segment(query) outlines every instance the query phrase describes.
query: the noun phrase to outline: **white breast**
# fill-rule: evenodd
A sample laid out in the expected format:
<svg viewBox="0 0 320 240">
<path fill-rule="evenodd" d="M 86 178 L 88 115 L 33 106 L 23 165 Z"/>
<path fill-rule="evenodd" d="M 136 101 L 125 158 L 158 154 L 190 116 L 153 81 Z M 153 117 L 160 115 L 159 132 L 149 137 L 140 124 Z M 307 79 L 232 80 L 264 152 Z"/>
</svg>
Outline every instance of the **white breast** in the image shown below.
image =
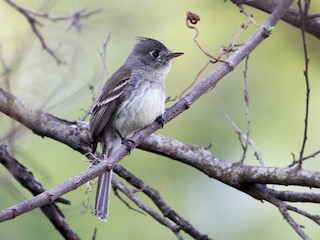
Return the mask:
<svg viewBox="0 0 320 240">
<path fill-rule="evenodd" d="M 125 101 L 116 114 L 116 117 L 113 123 L 114 127 L 120 132 L 123 137 L 127 136 L 133 132 L 142 128 L 148 125 L 153 122 L 156 118 L 164 113 L 165 107 L 165 95 L 164 86 L 158 82 L 154 82 L 146 81 L 137 88 L 133 89 L 127 101 Z"/>
</svg>

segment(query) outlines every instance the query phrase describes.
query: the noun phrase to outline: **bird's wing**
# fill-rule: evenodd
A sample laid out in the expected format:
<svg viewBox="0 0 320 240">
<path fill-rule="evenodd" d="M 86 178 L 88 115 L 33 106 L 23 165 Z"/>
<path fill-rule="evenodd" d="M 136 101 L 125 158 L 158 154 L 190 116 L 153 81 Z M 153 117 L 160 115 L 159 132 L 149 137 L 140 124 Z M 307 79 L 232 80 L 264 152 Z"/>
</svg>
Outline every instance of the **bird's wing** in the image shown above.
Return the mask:
<svg viewBox="0 0 320 240">
<path fill-rule="evenodd" d="M 125 98 L 126 89 L 130 86 L 131 80 L 131 70 L 122 67 L 117 71 L 109 78 L 104 87 L 100 96 L 96 102 L 92 112 L 90 123 L 90 130 L 92 146 L 92 151 L 95 152 L 98 142 L 100 142 L 106 129 L 108 128 L 115 113 Z"/>
</svg>

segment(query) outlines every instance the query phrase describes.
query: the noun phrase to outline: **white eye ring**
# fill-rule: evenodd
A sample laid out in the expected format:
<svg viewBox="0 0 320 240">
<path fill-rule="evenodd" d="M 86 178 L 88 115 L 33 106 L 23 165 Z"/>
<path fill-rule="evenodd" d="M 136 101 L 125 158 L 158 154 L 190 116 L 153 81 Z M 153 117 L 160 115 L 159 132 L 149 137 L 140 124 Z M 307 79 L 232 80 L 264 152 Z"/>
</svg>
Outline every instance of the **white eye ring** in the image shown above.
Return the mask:
<svg viewBox="0 0 320 240">
<path fill-rule="evenodd" d="M 152 57 L 157 58 L 160 56 L 160 52 L 156 50 L 152 51 L 151 50 L 150 54 Z"/>
</svg>

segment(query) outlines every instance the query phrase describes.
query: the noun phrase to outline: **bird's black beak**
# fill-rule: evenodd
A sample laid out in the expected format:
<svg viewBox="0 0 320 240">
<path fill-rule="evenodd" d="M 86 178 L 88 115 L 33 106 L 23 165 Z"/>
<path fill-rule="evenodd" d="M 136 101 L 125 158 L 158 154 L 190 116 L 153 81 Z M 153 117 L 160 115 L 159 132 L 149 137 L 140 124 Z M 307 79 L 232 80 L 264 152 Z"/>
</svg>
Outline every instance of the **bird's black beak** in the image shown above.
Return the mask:
<svg viewBox="0 0 320 240">
<path fill-rule="evenodd" d="M 171 52 L 166 55 L 166 59 L 169 60 L 175 58 L 184 54 L 183 52 Z"/>
</svg>

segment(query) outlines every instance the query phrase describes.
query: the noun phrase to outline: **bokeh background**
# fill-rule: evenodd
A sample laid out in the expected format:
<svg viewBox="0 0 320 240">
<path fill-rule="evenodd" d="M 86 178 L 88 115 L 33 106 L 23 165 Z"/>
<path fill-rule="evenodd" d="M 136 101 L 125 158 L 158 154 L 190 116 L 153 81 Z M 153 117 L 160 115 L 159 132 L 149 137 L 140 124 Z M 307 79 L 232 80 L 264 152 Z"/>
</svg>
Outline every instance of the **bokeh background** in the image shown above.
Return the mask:
<svg viewBox="0 0 320 240">
<path fill-rule="evenodd" d="M 92 94 L 89 89 L 90 83 L 97 91 L 102 63 L 100 56 L 103 44 L 110 31 L 111 37 L 107 51 L 107 70 L 110 75 L 123 63 L 135 43 L 135 36 L 151 37 L 160 40 L 173 50 L 186 52 L 184 56 L 176 59 L 167 80 L 167 95 L 173 97 L 180 94 L 192 81 L 207 59 L 193 43 L 194 32 L 185 26 L 186 11 L 191 11 L 200 15 L 201 19 L 197 26 L 200 31 L 199 41 L 206 50 L 215 55 L 220 51 L 220 47 L 228 45 L 239 29 L 241 23 L 248 20 L 232 3 L 221 0 L 133 1 L 99 0 L 89 1 L 24 1 L 16 2 L 35 11 L 47 12 L 54 16 L 64 16 L 85 8 L 89 10 L 102 9 L 99 13 L 81 21 L 83 25 L 81 33 L 69 28 L 69 21 L 54 23 L 39 19 L 43 24 L 40 30 L 47 43 L 67 64 L 58 65 L 41 47 L 23 16 L 4 2 L 0 1 L 0 56 L 13 71 L 10 77 L 10 87 L 13 93 L 36 107 L 41 108 L 61 118 L 69 120 L 80 120 L 92 102 Z M 159 191 L 169 204 L 199 230 L 215 239 L 299 239 L 296 234 L 286 222 L 276 208 L 267 203 L 263 203 L 202 174 L 196 170 L 171 160 L 138 150 L 134 151 L 120 163 Z M 251 136 L 268 166 L 288 166 L 292 161 L 292 153 L 298 156 L 302 142 L 305 99 L 305 83 L 303 75 L 304 59 L 300 31 L 285 23 L 281 23 L 276 26 L 271 36 L 249 56 L 248 85 L 250 100 Z M 237 136 L 225 117 L 226 113 L 241 128 L 245 130 L 243 91 L 243 75 L 244 63 L 240 65 L 219 83 L 216 88 L 197 101 L 190 109 L 166 125 L 159 133 L 192 144 L 206 146 L 212 144 L 211 152 L 227 161 L 237 162 L 243 153 Z M 98 221 L 82 204 L 85 198 L 86 185 L 64 196 L 73 202 L 71 206 L 61 206 L 71 227 L 84 239 L 91 239 L 95 227 L 98 227 L 97 239 L 177 239 L 172 233 L 149 217 L 130 210 L 112 194 L 110 219 L 107 223 Z M 11 152 L 43 183 L 45 188 L 50 188 L 88 168 L 89 164 L 84 157 L 66 146 L 47 138 L 42 138 L 22 127 L 15 136 L 14 145 L 10 146 Z M 61 239 L 60 235 L 38 209 L 0 224 L 0 239 Z M 320 72 L 319 41 L 309 35 L 307 39 L 309 48 L 311 93 L 309 136 L 306 154 L 319 150 L 319 103 L 320 99 L 319 80 Z M 3 209 L 31 197 L 30 193 L 21 188 L 1 166 L 0 182 L 1 186 L 0 208 Z M 296 220 L 305 227 L 306 232 L 315 240 L 320 234 L 319 226 L 293 213 Z M 0 115 L 0 135 L 4 134 L 12 123 L 5 115 Z M 258 23 L 262 24 L 268 15 L 247 7 Z M 257 28 L 251 24 L 237 43 L 243 43 Z M 308 161 L 304 166 L 309 169 L 319 170 L 318 157 Z M 314 214 L 319 214 L 319 205 L 299 205 Z M 245 163 L 259 165 L 250 149 Z M 313 0 L 311 12 L 320 12 L 320 3 Z M 202 74 L 202 78 L 217 66 L 213 64 Z M 0 78 L 1 88 L 5 85 L 4 78 Z"/>
</svg>

